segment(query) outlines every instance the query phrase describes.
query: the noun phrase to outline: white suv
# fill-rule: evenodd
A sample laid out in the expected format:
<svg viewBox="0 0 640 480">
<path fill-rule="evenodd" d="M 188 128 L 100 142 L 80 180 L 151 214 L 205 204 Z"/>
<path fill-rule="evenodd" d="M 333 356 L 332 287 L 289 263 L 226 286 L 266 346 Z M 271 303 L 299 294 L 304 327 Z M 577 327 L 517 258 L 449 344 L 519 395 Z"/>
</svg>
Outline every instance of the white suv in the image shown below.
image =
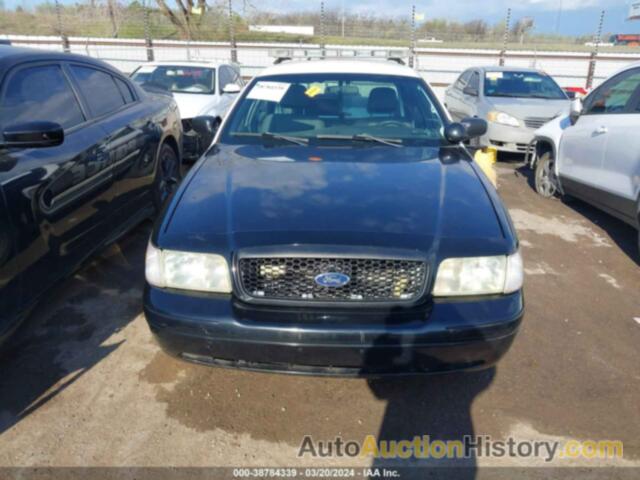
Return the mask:
<svg viewBox="0 0 640 480">
<path fill-rule="evenodd" d="M 607 212 L 640 229 L 640 134 L 640 64 L 633 64 L 611 77 L 588 95 L 583 102 L 574 101 L 569 115 L 557 119 L 536 132 L 535 184 L 537 192 L 546 197 L 551 197 L 558 192 L 577 197 Z M 637 243 L 640 249 L 640 233 Z"/>
<path fill-rule="evenodd" d="M 208 146 L 213 138 L 211 133 L 210 138 L 201 139 L 202 133 L 198 134 L 192 129 L 192 120 L 199 116 L 211 116 L 212 132 L 218 128 L 224 116 L 244 84 L 237 65 L 206 62 L 150 62 L 140 66 L 131 75 L 132 80 L 146 87 L 154 87 L 171 92 L 177 103 L 183 123 L 185 134 L 185 142 L 200 140 Z M 193 149 L 186 148 L 186 153 Z M 192 150 L 199 151 L 200 147 Z"/>
</svg>

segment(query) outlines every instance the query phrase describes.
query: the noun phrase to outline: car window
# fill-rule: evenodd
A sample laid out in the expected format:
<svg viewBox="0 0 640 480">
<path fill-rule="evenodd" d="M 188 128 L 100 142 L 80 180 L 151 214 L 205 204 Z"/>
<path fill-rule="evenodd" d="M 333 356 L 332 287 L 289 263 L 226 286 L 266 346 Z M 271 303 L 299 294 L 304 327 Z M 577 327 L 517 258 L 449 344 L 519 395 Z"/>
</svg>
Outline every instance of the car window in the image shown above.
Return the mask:
<svg viewBox="0 0 640 480">
<path fill-rule="evenodd" d="M 56 122 L 66 129 L 82 123 L 85 119 L 77 99 L 69 83 L 60 66 L 54 65 L 48 65 L 21 69 L 10 77 L 2 99 L 2 106 L 0 110 L 0 124 L 4 126 L 33 121 L 47 121 Z"/>
<path fill-rule="evenodd" d="M 504 97 L 527 98 L 554 99 L 567 99 L 566 94 L 552 78 L 544 73 L 524 71 L 486 71 L 484 81 L 484 94 L 488 97 Z"/>
<path fill-rule="evenodd" d="M 466 70 L 468 71 L 463 72 L 458 79 L 455 84 L 456 88 L 460 90 L 464 89 L 464 88 L 467 84 L 469 80 L 469 78 L 472 72 L 471 70 Z"/>
<path fill-rule="evenodd" d="M 102 71 L 89 67 L 72 65 L 71 69 L 86 100 L 93 115 L 99 117 L 112 112 L 122 107 L 125 103 L 122 95 L 111 75 Z"/>
<path fill-rule="evenodd" d="M 214 68 L 209 68 L 193 66 L 151 65 L 143 65 L 136 70 L 131 76 L 132 80 L 139 84 L 146 84 L 155 85 L 175 93 L 204 94 L 213 94 L 215 91 L 215 85 L 216 77 Z"/>
<path fill-rule="evenodd" d="M 379 75 L 339 74 L 317 74 L 279 75 L 259 78 L 247 87 L 240 102 L 231 114 L 222 136 L 222 143 L 242 144 L 262 142 L 265 133 L 301 137 L 318 142 L 353 141 L 352 136 L 372 136 L 390 138 L 406 144 L 441 145 L 443 138 L 443 119 L 432 94 L 420 78 Z"/>
<path fill-rule="evenodd" d="M 116 77 L 114 77 L 118 88 L 120 92 L 126 103 L 132 103 L 135 99 L 129 86 L 126 82 Z"/>
<path fill-rule="evenodd" d="M 629 103 L 640 86 L 640 70 L 630 70 L 606 82 L 593 92 L 587 99 L 583 112 L 585 114 L 609 114 L 622 113 L 626 111 Z"/>
<path fill-rule="evenodd" d="M 474 71 L 471 76 L 470 78 L 467 86 L 476 90 L 477 91 L 479 91 L 480 86 L 479 73 Z"/>
</svg>

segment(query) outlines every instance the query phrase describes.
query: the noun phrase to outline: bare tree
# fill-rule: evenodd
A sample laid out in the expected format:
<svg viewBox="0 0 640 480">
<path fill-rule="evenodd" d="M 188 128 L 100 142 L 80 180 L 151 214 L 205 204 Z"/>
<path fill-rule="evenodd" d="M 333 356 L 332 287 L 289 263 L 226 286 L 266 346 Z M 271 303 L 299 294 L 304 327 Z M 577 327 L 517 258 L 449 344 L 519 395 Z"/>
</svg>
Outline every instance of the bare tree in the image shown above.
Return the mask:
<svg viewBox="0 0 640 480">
<path fill-rule="evenodd" d="M 116 16 L 118 6 L 117 5 L 117 0 L 107 0 L 107 8 L 110 21 L 112 28 L 112 35 L 114 38 L 118 38 L 119 29 L 119 25 Z"/>
<path fill-rule="evenodd" d="M 195 4 L 193 0 L 175 0 L 175 1 L 179 14 L 174 13 L 164 0 L 156 0 L 157 5 L 162 13 L 177 29 L 182 37 L 187 39 L 191 39 L 193 35 L 194 21 L 194 6 L 197 6 L 200 15 L 204 15 L 207 8 L 207 4 L 206 0 L 197 0 Z"/>
</svg>

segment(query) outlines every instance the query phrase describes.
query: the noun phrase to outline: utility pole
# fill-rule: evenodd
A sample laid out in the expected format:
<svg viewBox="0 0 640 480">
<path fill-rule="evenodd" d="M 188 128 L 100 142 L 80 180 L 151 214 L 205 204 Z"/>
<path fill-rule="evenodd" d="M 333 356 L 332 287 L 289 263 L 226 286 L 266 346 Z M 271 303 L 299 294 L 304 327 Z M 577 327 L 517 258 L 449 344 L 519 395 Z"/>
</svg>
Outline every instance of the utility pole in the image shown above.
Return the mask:
<svg viewBox="0 0 640 480">
<path fill-rule="evenodd" d="M 416 14 L 415 9 L 416 9 L 415 5 L 412 6 L 411 23 L 410 44 L 410 48 L 409 67 L 413 68 L 415 61 L 415 29 L 416 31 L 415 25 L 416 19 L 415 21 Z"/>
<path fill-rule="evenodd" d="M 602 10 L 596 35 L 594 39 L 594 49 L 591 54 L 589 64 L 586 83 L 586 90 L 592 89 L 596 66 L 597 57 L 601 40 L 602 31 L 605 14 L 605 10 Z"/>
<path fill-rule="evenodd" d="M 341 35 L 344 39 L 345 35 L 345 7 L 344 0 L 341 0 Z"/>
<path fill-rule="evenodd" d="M 509 37 L 510 27 L 511 13 L 511 9 L 508 7 L 505 22 L 505 27 L 503 39 L 503 47 L 500 53 L 499 64 L 500 66 L 504 66 L 505 62 L 506 51 L 508 43 Z"/>
<path fill-rule="evenodd" d="M 70 51 L 70 46 L 68 38 L 64 31 L 63 25 L 61 5 L 60 6 L 59 0 L 55 0 L 55 6 L 57 21 L 58 31 L 61 38 L 63 49 L 64 52 L 69 53 Z"/>
<path fill-rule="evenodd" d="M 559 6 L 557 15 L 556 19 L 555 30 L 555 34 L 558 35 L 559 33 L 560 23 L 563 11 L 563 0 L 559 0 Z"/>
<path fill-rule="evenodd" d="M 144 28 L 145 44 L 147 56 L 147 61 L 154 61 L 154 57 L 153 44 L 151 36 L 150 19 L 150 15 L 149 8 L 147 4 L 147 0 L 143 0 L 144 18 Z"/>
<path fill-rule="evenodd" d="M 320 36 L 321 34 L 321 56 L 324 57 L 325 55 L 325 16 L 324 1 L 322 1 L 320 5 L 320 20 L 321 26 L 320 24 L 321 31 Z"/>
<path fill-rule="evenodd" d="M 231 63 L 237 63 L 238 59 L 237 52 L 237 46 L 235 38 L 234 22 L 233 15 L 233 9 L 232 0 L 228 0 L 228 10 L 229 34 L 231 53 Z"/>
</svg>

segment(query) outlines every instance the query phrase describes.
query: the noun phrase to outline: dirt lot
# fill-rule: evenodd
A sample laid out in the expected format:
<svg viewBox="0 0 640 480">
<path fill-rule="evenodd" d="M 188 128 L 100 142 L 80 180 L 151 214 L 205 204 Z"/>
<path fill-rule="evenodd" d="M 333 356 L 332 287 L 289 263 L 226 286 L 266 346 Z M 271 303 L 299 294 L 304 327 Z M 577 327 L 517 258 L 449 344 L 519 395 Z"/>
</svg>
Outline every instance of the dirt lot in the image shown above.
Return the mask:
<svg viewBox="0 0 640 480">
<path fill-rule="evenodd" d="M 640 272 L 635 230 L 583 204 L 544 200 L 533 192 L 527 172 L 514 162 L 498 165 L 500 193 L 508 205 L 520 236 L 525 260 L 527 311 L 523 327 L 510 352 L 496 368 L 478 373 L 389 380 L 373 380 L 297 377 L 223 370 L 187 364 L 168 357 L 157 348 L 141 313 L 144 250 L 150 226 L 145 224 L 59 287 L 50 300 L 40 306 L 12 343 L 12 352 L 0 364 L 0 466 L 234 466 L 371 465 L 371 459 L 300 459 L 296 456 L 304 434 L 327 441 L 339 436 L 360 441 L 366 433 L 388 438 L 408 438 L 424 434 L 451 440 L 466 434 L 491 435 L 493 439 L 567 440 L 612 439 L 624 441 L 624 460 L 560 460 L 555 466 L 640 466 L 640 295 Z M 501 459 L 479 456 L 468 463 L 482 468 L 466 478 L 482 477 L 483 467 L 544 465 L 541 459 Z M 634 477 L 629 469 L 594 469 L 597 478 Z"/>
</svg>

